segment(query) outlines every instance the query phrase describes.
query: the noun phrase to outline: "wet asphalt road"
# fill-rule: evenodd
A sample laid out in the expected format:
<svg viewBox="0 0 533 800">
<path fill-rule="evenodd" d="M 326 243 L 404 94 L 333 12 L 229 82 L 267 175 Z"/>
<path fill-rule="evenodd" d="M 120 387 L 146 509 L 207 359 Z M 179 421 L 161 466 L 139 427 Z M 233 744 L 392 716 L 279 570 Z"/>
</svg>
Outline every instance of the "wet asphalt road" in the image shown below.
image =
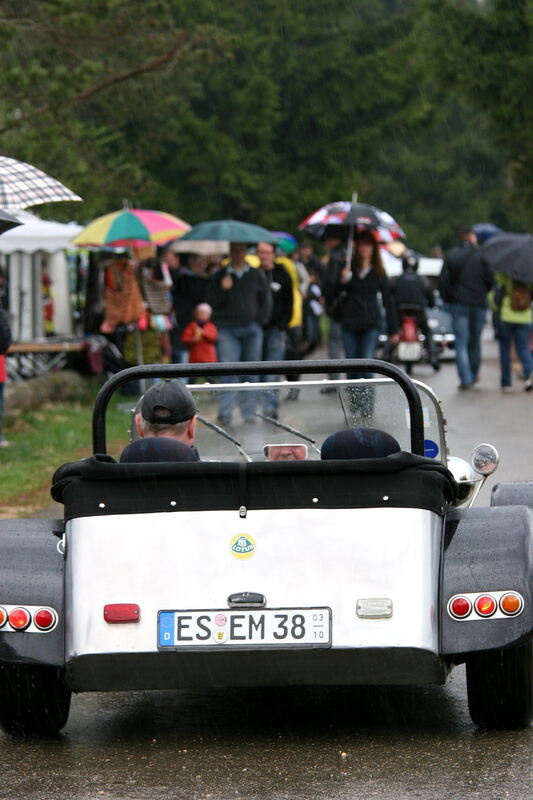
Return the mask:
<svg viewBox="0 0 533 800">
<path fill-rule="evenodd" d="M 203 798 L 226 800 L 233 798 L 345 800 L 372 797 L 400 800 L 407 798 L 464 798 L 529 800 L 533 795 L 533 731 L 479 733 L 468 717 L 464 668 L 456 669 L 445 687 L 337 690 L 281 689 L 184 693 L 152 692 L 75 695 L 68 724 L 56 739 L 15 741 L 1 734 L 0 800 L 28 797 L 37 800 L 104 798 L 122 799 Z M 491 485 L 500 480 L 532 479 L 531 441 L 533 397 L 517 390 L 516 395 L 500 395 L 494 344 L 488 340 L 485 349 L 486 361 L 478 391 L 459 393 L 454 365 L 448 364 L 435 376 L 423 366 L 414 375 L 433 387 L 442 400 L 447 421 L 450 453 L 468 458 L 473 445 L 485 440 L 497 445 L 502 459 L 501 467 L 480 494 L 477 505 L 488 505 Z M 58 509 L 51 506 L 46 515 L 55 516 Z"/>
</svg>

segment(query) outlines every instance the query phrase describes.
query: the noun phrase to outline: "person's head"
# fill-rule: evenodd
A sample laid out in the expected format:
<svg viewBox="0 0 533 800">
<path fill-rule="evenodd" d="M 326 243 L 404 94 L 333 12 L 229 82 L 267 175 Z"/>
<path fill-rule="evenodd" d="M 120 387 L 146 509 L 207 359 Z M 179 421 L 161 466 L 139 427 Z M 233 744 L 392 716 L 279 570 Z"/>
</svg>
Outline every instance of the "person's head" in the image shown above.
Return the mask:
<svg viewBox="0 0 533 800">
<path fill-rule="evenodd" d="M 179 440 L 161 436 L 162 437 L 148 437 L 137 439 L 126 446 L 120 456 L 120 463 L 188 462 L 199 461 L 198 453 L 187 444 Z"/>
<path fill-rule="evenodd" d="M 307 445 L 303 444 L 272 444 L 270 445 L 266 445 L 264 449 L 266 458 L 270 461 L 287 461 L 306 460 L 308 453 Z"/>
<path fill-rule="evenodd" d="M 204 323 L 210 320 L 212 313 L 212 308 L 209 304 L 204 302 L 197 305 L 194 310 L 194 318 L 196 322 L 200 323 Z"/>
<path fill-rule="evenodd" d="M 245 262 L 245 258 L 247 253 L 247 246 L 245 243 L 237 242 L 230 242 L 230 261 L 232 266 L 238 268 L 244 266 Z"/>
<path fill-rule="evenodd" d="M 258 242 L 256 249 L 256 254 L 259 260 L 260 266 L 263 270 L 269 271 L 273 269 L 276 255 L 275 250 L 275 245 L 268 242 Z"/>
<path fill-rule="evenodd" d="M 458 239 L 461 243 L 466 244 L 470 244 L 473 246 L 477 245 L 477 237 L 474 231 L 471 226 L 463 225 L 458 230 Z"/>
<path fill-rule="evenodd" d="M 170 247 L 166 247 L 161 250 L 160 256 L 162 261 L 171 269 L 176 269 L 180 267 L 180 261 L 178 256 Z"/>
<path fill-rule="evenodd" d="M 305 263 L 312 257 L 314 256 L 314 251 L 313 246 L 309 243 L 305 243 L 300 246 L 299 251 L 300 259 Z"/>
<path fill-rule="evenodd" d="M 337 460 L 375 458 L 384 457 L 401 450 L 396 438 L 385 432 L 374 428 L 355 427 L 332 434 L 326 438 L 321 447 L 321 460 Z"/>
<path fill-rule="evenodd" d="M 385 273 L 380 253 L 379 243 L 377 239 L 370 230 L 364 230 L 359 232 L 354 240 L 354 253 L 353 260 L 357 269 L 369 265 L 371 265 L 378 274 L 384 275 Z"/>
<path fill-rule="evenodd" d="M 153 384 L 146 392 L 141 401 L 140 410 L 135 417 L 135 424 L 140 437 L 165 437 L 174 438 L 193 446 L 197 420 L 197 410 L 192 396 L 188 388 L 178 380 L 165 380 Z"/>
<path fill-rule="evenodd" d="M 417 271 L 419 265 L 419 261 L 418 257 L 415 252 L 411 250 L 406 250 L 402 257 L 402 267 L 404 272 L 409 272 L 413 273 Z"/>
<path fill-rule="evenodd" d="M 336 224 L 331 224 L 326 226 L 323 238 L 327 247 L 330 251 L 346 243 L 348 235 L 348 231 L 347 227 Z"/>
</svg>

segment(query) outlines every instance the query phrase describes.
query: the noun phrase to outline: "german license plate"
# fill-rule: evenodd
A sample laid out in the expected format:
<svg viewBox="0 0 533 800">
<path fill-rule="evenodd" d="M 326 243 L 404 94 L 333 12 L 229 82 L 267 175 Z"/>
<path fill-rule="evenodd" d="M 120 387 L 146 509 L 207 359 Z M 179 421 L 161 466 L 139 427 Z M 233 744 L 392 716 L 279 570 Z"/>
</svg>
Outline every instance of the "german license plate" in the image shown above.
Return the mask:
<svg viewBox="0 0 533 800">
<path fill-rule="evenodd" d="M 398 351 L 397 356 L 400 361 L 415 361 L 420 359 L 422 354 L 422 348 L 420 342 L 400 342 L 398 345 Z"/>
<path fill-rule="evenodd" d="M 223 610 L 182 610 L 162 611 L 158 612 L 158 650 L 169 650 L 214 647 L 251 649 L 256 648 L 325 648 L 331 646 L 331 608 L 318 608 L 266 609 L 254 610 L 229 609 Z"/>
</svg>

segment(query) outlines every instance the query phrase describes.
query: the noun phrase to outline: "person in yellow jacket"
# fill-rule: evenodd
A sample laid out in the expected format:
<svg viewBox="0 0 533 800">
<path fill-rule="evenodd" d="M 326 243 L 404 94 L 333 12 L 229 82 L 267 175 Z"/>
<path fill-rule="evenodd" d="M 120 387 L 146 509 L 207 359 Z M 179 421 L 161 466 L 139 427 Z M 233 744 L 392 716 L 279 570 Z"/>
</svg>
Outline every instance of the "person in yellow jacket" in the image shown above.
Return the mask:
<svg viewBox="0 0 533 800">
<path fill-rule="evenodd" d="M 489 294 L 489 302 L 496 316 L 500 356 L 501 388 L 503 393 L 512 392 L 511 343 L 513 343 L 518 357 L 521 363 L 525 381 L 524 388 L 528 392 L 533 390 L 533 358 L 529 346 L 529 334 L 533 318 L 531 303 L 533 292 L 533 283 L 526 284 L 518 283 L 509 276 L 498 271 L 495 275 L 495 288 Z"/>
</svg>

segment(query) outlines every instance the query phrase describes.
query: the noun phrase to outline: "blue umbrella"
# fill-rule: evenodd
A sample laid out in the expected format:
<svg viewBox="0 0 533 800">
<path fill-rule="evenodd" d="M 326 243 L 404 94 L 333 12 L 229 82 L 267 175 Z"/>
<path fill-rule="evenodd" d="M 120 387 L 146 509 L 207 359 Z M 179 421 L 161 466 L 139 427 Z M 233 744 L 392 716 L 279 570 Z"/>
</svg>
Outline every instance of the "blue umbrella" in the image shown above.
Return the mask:
<svg viewBox="0 0 533 800">
<path fill-rule="evenodd" d="M 479 244 L 482 244 L 487 241 L 492 237 L 499 234 L 504 233 L 502 229 L 495 225 L 490 223 L 477 223 L 472 226 L 472 229 L 476 235 Z"/>
<path fill-rule="evenodd" d="M 262 241 L 278 244 L 280 240 L 266 229 L 260 226 L 236 220 L 224 220 L 208 221 L 200 223 L 192 227 L 187 233 L 180 237 L 180 242 L 187 241 L 222 241 L 246 243 L 252 244 Z"/>
</svg>

